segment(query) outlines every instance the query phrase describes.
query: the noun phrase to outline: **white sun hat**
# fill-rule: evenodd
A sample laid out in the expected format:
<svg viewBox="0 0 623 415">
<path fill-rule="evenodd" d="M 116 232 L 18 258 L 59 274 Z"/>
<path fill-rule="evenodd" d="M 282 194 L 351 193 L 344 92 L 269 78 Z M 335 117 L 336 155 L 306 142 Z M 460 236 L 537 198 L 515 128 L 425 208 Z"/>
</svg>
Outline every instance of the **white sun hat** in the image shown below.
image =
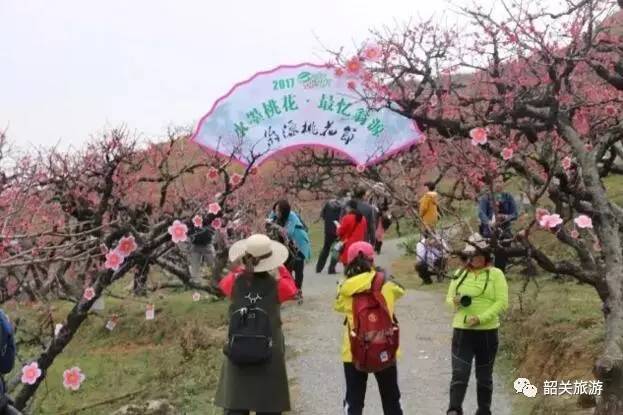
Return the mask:
<svg viewBox="0 0 623 415">
<path fill-rule="evenodd" d="M 234 262 L 239 260 L 246 255 L 250 255 L 258 261 L 253 270 L 255 272 L 261 272 L 270 271 L 276 269 L 286 261 L 289 255 L 288 248 L 281 243 L 271 240 L 268 236 L 261 234 L 254 234 L 246 239 L 238 241 L 231 246 L 229 250 L 229 261 Z"/>
<path fill-rule="evenodd" d="M 463 249 L 463 253 L 468 254 L 474 254 L 478 250 L 485 250 L 488 248 L 488 244 L 487 240 L 482 237 L 479 233 L 474 233 L 468 238 L 468 242 Z"/>
</svg>

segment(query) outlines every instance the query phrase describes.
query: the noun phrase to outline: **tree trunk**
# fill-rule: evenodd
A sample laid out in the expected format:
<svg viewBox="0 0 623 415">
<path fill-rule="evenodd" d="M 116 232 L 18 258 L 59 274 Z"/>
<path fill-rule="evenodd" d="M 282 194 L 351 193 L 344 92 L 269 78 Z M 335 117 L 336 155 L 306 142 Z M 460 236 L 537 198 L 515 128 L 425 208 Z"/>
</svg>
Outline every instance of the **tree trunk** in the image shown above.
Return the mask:
<svg viewBox="0 0 623 415">
<path fill-rule="evenodd" d="M 133 285 L 133 292 L 134 296 L 138 296 L 143 297 L 147 295 L 147 284 L 150 268 L 148 264 L 142 264 L 134 274 Z"/>
<path fill-rule="evenodd" d="M 604 351 L 602 355 L 595 364 L 595 374 L 599 380 L 603 381 L 603 391 L 601 397 L 597 402 L 597 407 L 595 411 L 595 415 L 618 415 L 623 414 L 623 301 L 619 298 L 617 299 L 609 299 L 606 305 L 605 316 L 606 335 L 605 340 Z"/>
</svg>

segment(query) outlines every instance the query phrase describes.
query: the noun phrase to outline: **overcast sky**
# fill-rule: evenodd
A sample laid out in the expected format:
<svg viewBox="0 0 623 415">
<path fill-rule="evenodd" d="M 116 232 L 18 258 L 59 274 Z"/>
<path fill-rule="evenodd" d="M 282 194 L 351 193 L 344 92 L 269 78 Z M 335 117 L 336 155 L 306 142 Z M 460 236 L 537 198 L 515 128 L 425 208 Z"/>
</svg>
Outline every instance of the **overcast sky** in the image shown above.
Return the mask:
<svg viewBox="0 0 623 415">
<path fill-rule="evenodd" d="M 331 47 L 348 46 L 366 39 L 370 27 L 379 27 L 414 16 L 442 15 L 447 4 L 443 1 L 385 0 L 317 0 L 313 1 L 281 0 L 170 1 L 152 0 L 0 0 L 0 129 L 7 127 L 10 138 L 21 144 L 50 145 L 59 142 L 64 146 L 81 144 L 91 135 L 104 128 L 122 123 L 146 137 L 161 137 L 169 124 L 192 125 L 235 83 L 263 70 L 282 64 L 325 61 L 327 56 L 321 43 Z"/>
</svg>

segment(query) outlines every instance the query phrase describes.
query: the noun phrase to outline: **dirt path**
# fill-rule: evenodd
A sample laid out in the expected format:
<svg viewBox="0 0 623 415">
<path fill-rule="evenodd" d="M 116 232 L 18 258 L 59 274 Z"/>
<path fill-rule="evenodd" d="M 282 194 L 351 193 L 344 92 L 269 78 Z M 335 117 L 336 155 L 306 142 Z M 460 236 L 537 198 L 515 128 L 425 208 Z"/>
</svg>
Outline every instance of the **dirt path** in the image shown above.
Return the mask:
<svg viewBox="0 0 623 415">
<path fill-rule="evenodd" d="M 342 318 L 332 310 L 338 277 L 324 274 L 316 275 L 311 263 L 307 270 L 304 284 L 305 302 L 302 306 L 290 305 L 283 310 L 286 339 L 291 355 L 289 366 L 294 409 L 293 414 L 316 415 L 327 415 L 342 414 L 342 402 L 344 394 L 344 382 L 339 352 L 342 326 Z M 397 305 L 397 315 L 401 325 L 401 342 L 402 356 L 398 365 L 404 415 L 420 414 L 425 415 L 446 414 L 448 388 L 451 375 L 450 358 L 451 331 L 449 324 L 451 317 L 439 293 L 409 290 L 406 295 Z M 365 413 L 369 415 L 381 415 L 382 411 L 376 383 L 371 376 L 368 385 Z M 493 413 L 497 415 L 511 414 L 510 402 L 499 379 L 496 379 Z M 384 252 L 379 258 L 378 263 L 387 269 L 393 259 L 401 255 L 397 241 L 387 241 L 383 247 Z M 476 411 L 474 379 L 471 380 L 464 410 L 467 415 Z"/>
</svg>

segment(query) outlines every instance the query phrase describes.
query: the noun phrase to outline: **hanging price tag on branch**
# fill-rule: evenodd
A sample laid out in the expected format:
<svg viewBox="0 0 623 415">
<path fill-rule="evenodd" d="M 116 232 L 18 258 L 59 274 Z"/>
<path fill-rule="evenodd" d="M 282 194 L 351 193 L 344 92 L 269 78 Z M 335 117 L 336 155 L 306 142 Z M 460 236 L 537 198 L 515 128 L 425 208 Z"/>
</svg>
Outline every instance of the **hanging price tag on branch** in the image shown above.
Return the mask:
<svg viewBox="0 0 623 415">
<path fill-rule="evenodd" d="M 145 317 L 146 315 L 146 320 L 154 320 L 155 318 L 155 306 L 152 304 L 148 304 L 147 303 Z"/>
</svg>

